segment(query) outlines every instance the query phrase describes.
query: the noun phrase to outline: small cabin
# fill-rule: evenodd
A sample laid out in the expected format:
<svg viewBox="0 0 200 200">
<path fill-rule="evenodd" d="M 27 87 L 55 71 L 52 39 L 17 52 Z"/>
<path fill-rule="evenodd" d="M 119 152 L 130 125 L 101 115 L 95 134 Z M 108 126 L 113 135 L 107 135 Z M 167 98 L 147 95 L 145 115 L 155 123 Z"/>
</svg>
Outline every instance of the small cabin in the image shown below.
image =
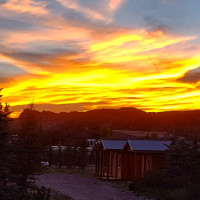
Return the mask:
<svg viewBox="0 0 200 200">
<path fill-rule="evenodd" d="M 122 151 L 126 142 L 125 140 L 100 140 L 97 145 L 95 151 L 96 149 L 96 172 L 101 178 L 112 179 L 121 179 L 122 173 L 121 175 L 122 167 Z"/>
<path fill-rule="evenodd" d="M 128 141 L 120 140 L 100 140 L 97 145 L 95 150 L 96 152 L 96 172 L 100 177 L 108 179 L 114 179 L 131 181 L 133 180 L 137 180 L 141 178 L 146 174 L 153 171 L 158 171 L 163 166 L 164 160 L 164 153 L 168 148 L 171 143 L 170 141 L 146 140 L 126 140 Z"/>
<path fill-rule="evenodd" d="M 155 140 L 157 141 L 149 140 L 128 140 L 125 145 L 123 149 L 122 172 L 122 180 L 137 180 L 141 178 L 146 174 L 153 171 L 157 171 L 162 168 L 164 161 L 164 153 L 168 148 L 168 146 L 172 143 L 169 141 L 161 141 Z"/>
</svg>

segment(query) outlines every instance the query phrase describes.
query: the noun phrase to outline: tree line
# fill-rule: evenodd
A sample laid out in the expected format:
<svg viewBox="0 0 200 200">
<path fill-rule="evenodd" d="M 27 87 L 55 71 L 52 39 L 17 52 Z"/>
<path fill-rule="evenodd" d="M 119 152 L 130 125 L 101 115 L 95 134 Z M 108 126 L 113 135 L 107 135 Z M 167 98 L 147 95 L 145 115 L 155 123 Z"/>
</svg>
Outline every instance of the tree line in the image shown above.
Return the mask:
<svg viewBox="0 0 200 200">
<path fill-rule="evenodd" d="M 64 164 L 62 159 L 63 153 L 59 149 L 58 154 L 54 157 L 50 156 L 49 146 L 51 145 L 50 140 L 54 139 L 48 134 L 50 133 L 45 133 L 35 115 L 31 115 L 29 112 L 20 122 L 20 128 L 18 128 L 13 133 L 9 128 L 9 124 L 12 119 L 10 119 L 9 115 L 11 112 L 7 103 L 3 105 L 1 102 L 2 95 L 0 95 L 0 199 L 3 200 L 42 200 L 61 199 L 49 190 L 45 188 L 38 188 L 33 185 L 35 175 L 43 173 L 43 168 L 40 161 L 49 161 L 52 165 L 54 161 L 58 163 L 60 167 L 63 163 Z M 84 158 L 83 153 L 85 153 L 85 148 L 84 151 L 80 148 L 80 155 L 82 155 L 79 161 Z M 27 109 L 31 111 L 35 110 L 34 109 L 34 105 L 30 104 Z M 79 165 L 84 168 L 85 164 L 84 164 Z M 50 161 L 51 158 L 52 164 Z"/>
<path fill-rule="evenodd" d="M 83 129 L 87 126 L 89 128 L 88 133 L 88 138 L 102 138 L 105 134 L 106 130 L 108 132 L 112 130 L 126 130 L 141 131 L 160 132 L 164 131 L 172 134 L 187 137 L 195 137 L 200 140 L 200 123 L 199 125 L 200 117 L 200 110 L 182 111 L 175 111 L 154 113 L 148 112 L 149 113 L 133 108 L 122 108 L 118 109 L 105 109 L 93 110 L 85 112 L 54 113 L 49 111 L 44 111 L 35 113 L 41 121 L 42 126 L 46 126 L 50 123 L 52 127 L 55 126 L 61 131 L 60 134 L 65 134 L 65 130 L 71 127 L 79 127 Z M 23 118 L 24 112 L 19 116 Z"/>
</svg>

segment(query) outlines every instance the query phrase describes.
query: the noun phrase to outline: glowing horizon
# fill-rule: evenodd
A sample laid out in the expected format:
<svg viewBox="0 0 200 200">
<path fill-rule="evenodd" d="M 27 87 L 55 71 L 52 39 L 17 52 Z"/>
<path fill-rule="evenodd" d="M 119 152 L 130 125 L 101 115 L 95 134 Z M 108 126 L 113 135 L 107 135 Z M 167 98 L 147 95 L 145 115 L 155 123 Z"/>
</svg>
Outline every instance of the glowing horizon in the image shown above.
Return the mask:
<svg viewBox="0 0 200 200">
<path fill-rule="evenodd" d="M 134 107 L 149 112 L 158 112 L 172 110 L 189 110 L 200 109 L 198 101 L 200 94 L 200 31 L 197 26 L 199 14 L 196 9 L 197 0 L 185 1 L 181 4 L 178 0 L 173 2 L 169 0 L 149 0 L 148 6 L 144 0 L 108 0 L 95 1 L 91 4 L 88 0 L 41 0 L 37 1 L 33 0 L 7 0 L 0 4 L 0 34 L 1 38 L 0 47 L 0 88 L 4 88 L 2 92 L 3 97 L 2 101 L 10 104 L 15 116 L 22 111 L 25 106 L 34 100 L 39 110 L 48 110 L 56 112 L 81 111 L 102 108 Z M 194 8 L 189 14 L 188 7 Z M 180 15 L 180 8 L 184 12 Z M 156 13 L 154 7 L 157 7 Z"/>
</svg>

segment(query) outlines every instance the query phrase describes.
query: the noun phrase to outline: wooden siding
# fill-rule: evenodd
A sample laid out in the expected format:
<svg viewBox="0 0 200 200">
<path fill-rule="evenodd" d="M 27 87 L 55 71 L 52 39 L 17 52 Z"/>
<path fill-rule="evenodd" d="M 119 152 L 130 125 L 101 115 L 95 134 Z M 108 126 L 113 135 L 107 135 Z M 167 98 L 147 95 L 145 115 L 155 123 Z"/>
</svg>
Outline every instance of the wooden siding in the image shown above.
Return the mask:
<svg viewBox="0 0 200 200">
<path fill-rule="evenodd" d="M 108 179 L 121 179 L 121 175 L 122 157 L 122 152 L 111 150 L 102 150 L 96 152 L 96 165 L 95 170 L 96 168 L 96 172 L 100 177 L 104 177 Z"/>
<path fill-rule="evenodd" d="M 127 142 L 123 150 L 112 150 L 104 149 L 102 145 L 100 144 L 98 148 L 97 150 L 96 148 L 96 173 L 101 177 L 107 179 L 123 180 L 127 181 L 138 180 L 145 176 L 145 174 L 149 173 L 150 172 L 159 170 L 163 165 L 164 161 L 163 162 L 164 152 L 162 151 L 157 152 L 153 151 L 132 151 L 129 146 Z"/>
</svg>

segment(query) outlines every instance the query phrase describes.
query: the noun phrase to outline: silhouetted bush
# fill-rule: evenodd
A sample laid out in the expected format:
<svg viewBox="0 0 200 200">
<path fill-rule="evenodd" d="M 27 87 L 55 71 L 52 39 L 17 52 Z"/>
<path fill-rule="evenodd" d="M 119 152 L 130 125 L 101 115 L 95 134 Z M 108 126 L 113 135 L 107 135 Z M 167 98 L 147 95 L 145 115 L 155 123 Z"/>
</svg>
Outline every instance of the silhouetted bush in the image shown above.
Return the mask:
<svg viewBox="0 0 200 200">
<path fill-rule="evenodd" d="M 3 200 L 71 200 L 71 198 L 69 197 L 67 197 L 58 193 L 52 192 L 51 190 L 44 187 L 40 188 L 35 187 L 37 186 L 31 185 L 25 187 L 13 185 L 11 186 L 0 187 L 0 199 Z"/>
</svg>

